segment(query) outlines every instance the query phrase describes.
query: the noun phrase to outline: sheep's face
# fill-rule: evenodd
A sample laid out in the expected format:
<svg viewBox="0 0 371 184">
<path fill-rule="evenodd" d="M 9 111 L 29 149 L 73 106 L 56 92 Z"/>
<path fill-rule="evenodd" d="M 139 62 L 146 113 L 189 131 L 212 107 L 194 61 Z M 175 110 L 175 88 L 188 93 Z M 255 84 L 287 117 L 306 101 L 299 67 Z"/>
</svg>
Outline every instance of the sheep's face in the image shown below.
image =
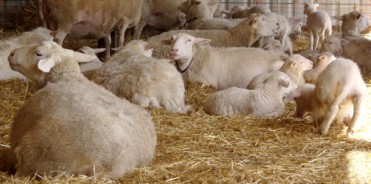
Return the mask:
<svg viewBox="0 0 371 184">
<path fill-rule="evenodd" d="M 310 14 L 317 11 L 317 9 L 319 6 L 319 4 L 317 3 L 314 4 L 310 3 L 305 3 L 304 6 L 304 14 Z"/>
<path fill-rule="evenodd" d="M 313 62 L 310 60 L 298 54 L 293 54 L 285 61 L 285 65 L 289 65 L 293 70 L 300 72 L 304 72 L 304 71 L 312 69 L 313 65 Z"/>
<path fill-rule="evenodd" d="M 56 63 L 47 61 L 51 54 L 50 48 L 51 44 L 44 44 L 44 42 L 41 44 L 34 44 L 26 46 L 16 49 L 12 51 L 8 58 L 10 66 L 13 70 L 20 72 L 28 78 L 34 81 L 38 81 L 43 75 L 44 72 L 42 70 L 44 67 L 43 66 L 49 65 L 49 67 L 54 65 Z"/>
<path fill-rule="evenodd" d="M 341 40 L 339 38 L 332 36 L 331 37 L 327 37 L 323 42 L 322 49 L 322 51 L 326 52 L 330 52 L 335 54 L 337 56 L 342 56 L 343 52 L 343 50 L 341 44 Z"/>
<path fill-rule="evenodd" d="M 344 14 L 341 18 L 342 22 L 342 28 L 341 26 L 342 34 L 344 35 L 355 36 L 359 36 L 363 28 L 362 26 L 363 24 L 367 24 L 367 19 L 365 19 L 361 13 L 354 11 L 348 14 Z"/>
<path fill-rule="evenodd" d="M 188 34 L 183 33 L 179 33 L 177 34 L 172 36 L 170 40 L 165 40 L 161 42 L 166 45 L 171 45 L 171 55 L 174 60 L 188 60 L 193 57 L 193 46 L 196 45 L 200 45 L 207 44 L 212 40 L 200 38 L 197 38 Z"/>
</svg>

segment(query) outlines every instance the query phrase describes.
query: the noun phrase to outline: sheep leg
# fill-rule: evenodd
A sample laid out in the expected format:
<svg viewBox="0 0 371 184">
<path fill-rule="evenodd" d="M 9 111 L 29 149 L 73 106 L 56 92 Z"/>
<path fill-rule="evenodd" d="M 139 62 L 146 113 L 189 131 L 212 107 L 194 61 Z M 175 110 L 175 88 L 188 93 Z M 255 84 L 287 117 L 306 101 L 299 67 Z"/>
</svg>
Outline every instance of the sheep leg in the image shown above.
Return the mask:
<svg viewBox="0 0 371 184">
<path fill-rule="evenodd" d="M 134 39 L 140 39 L 140 34 L 141 36 L 142 31 L 146 24 L 146 21 L 140 21 L 138 25 L 135 27 L 134 34 Z"/>
<path fill-rule="evenodd" d="M 106 59 L 110 58 L 110 54 L 111 42 L 111 36 L 109 32 L 108 35 L 107 34 L 104 38 L 105 47 L 106 49 L 105 51 L 106 55 Z"/>
<path fill-rule="evenodd" d="M 119 37 L 119 46 L 117 47 L 120 47 L 124 45 L 125 38 L 125 34 L 127 27 L 128 29 L 129 23 L 126 21 L 124 21 L 124 22 L 121 29 L 120 29 L 118 37 Z"/>
<path fill-rule="evenodd" d="M 310 49 L 313 50 L 314 50 L 313 47 L 313 38 L 314 40 L 313 36 L 313 32 L 311 31 L 309 32 L 310 42 Z"/>
<path fill-rule="evenodd" d="M 316 33 L 317 34 L 313 34 L 314 39 L 313 37 L 314 40 L 313 41 L 313 46 L 312 50 L 316 50 L 317 48 L 318 43 L 319 39 L 319 35 Z"/>
<path fill-rule="evenodd" d="M 67 32 L 59 30 L 58 29 L 54 39 L 52 40 L 58 43 L 60 45 L 62 45 L 65 38 L 67 34 Z"/>
<path fill-rule="evenodd" d="M 324 119 L 321 125 L 320 126 L 321 133 L 325 135 L 326 134 L 328 133 L 328 130 L 332 122 L 335 118 L 337 113 L 338 113 L 339 108 L 338 107 L 339 105 L 335 103 L 334 103 L 330 105 L 325 114 Z"/>
<path fill-rule="evenodd" d="M 325 38 L 326 29 L 323 29 L 321 32 L 320 36 L 321 42 L 323 42 Z"/>
<path fill-rule="evenodd" d="M 359 121 L 358 122 L 361 112 L 361 107 L 363 103 L 363 99 L 362 95 L 358 95 L 352 99 L 354 111 L 353 110 L 353 115 L 350 122 L 349 121 L 347 133 L 348 136 L 354 133 L 354 129 L 355 130 L 357 126 Z"/>
</svg>

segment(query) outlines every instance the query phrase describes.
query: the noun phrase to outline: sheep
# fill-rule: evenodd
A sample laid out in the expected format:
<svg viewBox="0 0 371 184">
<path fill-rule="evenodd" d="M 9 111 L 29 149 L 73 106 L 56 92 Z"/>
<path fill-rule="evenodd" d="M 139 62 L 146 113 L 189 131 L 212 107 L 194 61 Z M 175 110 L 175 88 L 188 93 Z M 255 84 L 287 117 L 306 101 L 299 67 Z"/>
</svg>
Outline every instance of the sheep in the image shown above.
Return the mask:
<svg viewBox="0 0 371 184">
<path fill-rule="evenodd" d="M 323 114 L 324 110 L 320 105 L 319 107 L 319 103 L 316 97 L 315 90 L 315 85 L 313 84 L 305 83 L 297 88 L 292 92 L 288 95 L 288 98 L 293 99 L 295 100 L 296 106 L 296 115 L 297 117 L 301 117 L 303 118 L 307 113 L 322 114 Z M 339 106 L 339 111 L 336 115 L 335 120 L 336 123 L 346 122 L 345 123 L 349 122 L 352 116 L 353 112 L 353 102 L 352 104 L 350 100 L 349 100 L 342 102 Z M 313 123 L 317 126 L 318 126 L 316 122 Z"/>
<path fill-rule="evenodd" d="M 317 9 L 319 5 L 318 3 L 313 4 L 311 3 L 305 3 L 304 8 L 304 12 L 307 16 L 307 28 L 309 33 L 310 39 L 310 49 L 312 50 L 316 50 L 318 44 L 319 38 L 320 36 L 321 41 L 323 41 L 325 37 L 325 33 L 329 37 L 332 33 L 332 24 L 330 16 L 325 12 L 323 11 L 317 11 Z"/>
<path fill-rule="evenodd" d="M 269 8 L 264 7 L 260 5 L 256 5 L 256 6 L 249 8 L 245 8 L 241 6 L 236 6 L 231 9 L 231 13 L 230 17 L 233 19 L 240 18 L 247 18 L 254 13 L 259 13 L 263 14 L 271 12 Z"/>
<path fill-rule="evenodd" d="M 322 134 L 327 134 L 331 123 L 335 120 L 336 116 L 340 113 L 339 117 L 350 119 L 348 126 L 347 135 L 351 136 L 358 125 L 360 116 L 362 114 L 363 106 L 367 93 L 367 88 L 363 80 L 358 65 L 351 60 L 343 58 L 339 58 L 329 64 L 326 68 L 319 76 L 315 85 L 313 101 L 314 105 L 312 109 L 312 114 L 314 121 L 319 125 L 319 129 Z M 350 109 L 349 104 L 353 105 L 353 114 Z M 347 118 L 347 114 L 351 114 L 351 118 Z M 339 110 L 344 109 L 344 112 Z"/>
<path fill-rule="evenodd" d="M 222 18 L 214 18 L 212 14 L 209 13 L 208 8 L 207 0 L 186 0 L 179 8 L 180 11 L 186 14 L 186 27 L 187 29 L 196 30 L 223 30 L 221 29 L 227 30 L 232 28 L 239 24 L 244 19 L 234 20 L 230 20 Z"/>
<path fill-rule="evenodd" d="M 270 37 L 268 42 L 263 45 L 262 46 L 261 48 L 265 50 L 270 51 L 282 53 L 285 53 L 286 50 L 285 49 L 279 40 L 273 39 L 275 38 Z"/>
<path fill-rule="evenodd" d="M 82 0 L 78 1 L 72 0 L 57 1 L 49 0 L 39 0 L 40 9 L 39 12 L 44 19 L 44 25 L 55 32 L 55 41 L 61 45 L 63 42 L 67 34 L 72 33 L 83 35 L 90 34 L 99 38 L 104 37 L 104 39 L 106 50 L 106 57 L 109 58 L 110 54 L 111 39 L 110 34 L 113 30 L 118 31 L 118 46 L 122 46 L 124 43 L 125 32 L 127 28 L 137 26 L 141 17 L 141 10 L 144 0 L 128 1 L 117 0 L 105 1 L 96 1 Z"/>
<path fill-rule="evenodd" d="M 323 52 L 323 53 L 318 54 L 316 61 L 313 68 L 309 70 L 305 71 L 303 76 L 306 83 L 310 83 L 315 84 L 319 75 L 332 61 L 336 60 L 335 56 L 331 53 L 327 52 Z"/>
<path fill-rule="evenodd" d="M 302 31 L 302 29 L 303 21 L 301 19 L 295 18 L 289 18 L 288 20 L 290 28 L 289 35 L 290 36 L 295 37 L 293 38 L 298 38 L 300 41 L 300 35 Z"/>
<path fill-rule="evenodd" d="M 283 61 L 281 61 L 281 53 L 265 51 L 265 50 L 258 48 L 244 48 L 240 47 L 224 48 L 202 46 L 209 43 L 209 39 L 200 38 L 184 33 L 179 33 L 174 35 L 169 40 L 163 40 L 163 44 L 171 45 L 171 54 L 176 63 L 178 70 L 182 73 L 185 80 L 193 82 L 205 83 L 205 84 L 210 85 L 219 90 L 225 89 L 233 86 L 238 87 L 245 88 L 253 77 L 261 73 L 278 70 L 283 65 Z"/>
<path fill-rule="evenodd" d="M 53 38 L 50 34 L 50 30 L 43 28 L 39 27 L 27 32 L 25 32 L 18 36 L 13 37 L 6 39 L 0 41 L 0 80 L 7 80 L 9 79 L 16 78 L 24 80 L 26 79 L 23 75 L 18 72 L 11 70 L 11 69 L 8 63 L 7 58 L 11 51 L 16 48 L 20 47 L 24 45 L 41 42 L 42 41 L 52 40 Z"/>
<path fill-rule="evenodd" d="M 64 49 L 56 43 L 51 41 L 25 46 L 15 50 L 9 55 L 9 62 L 13 69 L 20 72 L 38 84 L 42 87 L 28 99 L 16 114 L 10 134 L 12 159 L 15 164 L 16 171 L 15 176 L 20 177 L 32 175 L 38 175 L 57 176 L 62 174 L 75 176 L 79 175 L 96 176 L 108 178 L 117 178 L 137 167 L 145 165 L 154 158 L 156 142 L 156 132 L 150 114 L 140 107 L 117 97 L 107 90 L 87 80 L 80 72 L 77 61 L 84 62 L 89 61 L 95 57 Z"/>
<path fill-rule="evenodd" d="M 198 37 L 206 38 L 211 40 L 210 45 L 216 47 L 240 47 L 251 46 L 259 37 L 264 36 L 274 36 L 276 33 L 279 27 L 278 23 L 272 20 L 268 19 L 265 15 L 260 14 L 256 14 L 243 21 L 235 27 L 229 30 L 178 30 L 166 32 L 156 36 L 151 37 L 147 40 L 149 43 L 158 44 L 163 40 L 167 39 L 173 35 L 179 33 L 186 33 Z"/>
<path fill-rule="evenodd" d="M 285 106 L 283 101 L 283 97 L 281 91 L 289 86 L 290 78 L 285 74 L 281 72 L 277 71 L 276 72 L 266 80 L 265 80 L 262 88 L 251 90 L 241 88 L 233 87 L 220 91 L 214 93 L 207 98 L 203 106 L 205 113 L 212 115 L 250 115 L 254 118 L 263 118 L 276 117 L 281 116 L 284 112 Z"/>
<path fill-rule="evenodd" d="M 338 17 L 340 16 L 336 16 L 335 18 L 340 21 L 342 21 L 341 32 L 342 30 L 342 35 L 343 37 L 348 36 L 360 36 L 360 32 L 364 30 L 369 24 L 368 19 L 366 16 L 361 13 L 357 11 L 353 11 Z"/>
<path fill-rule="evenodd" d="M 343 55 L 342 42 L 344 42 L 344 39 L 341 39 L 335 36 L 330 36 L 325 39 L 324 40 L 322 44 L 321 52 L 328 52 L 332 53 L 336 56 L 339 57 Z"/>
<path fill-rule="evenodd" d="M 289 76 L 291 80 L 290 79 L 290 84 L 288 88 L 284 89 L 283 92 L 287 94 L 291 92 L 298 86 L 304 83 L 303 73 L 307 70 L 311 69 L 313 65 L 311 61 L 297 54 L 293 54 L 286 58 L 284 63 L 279 70 L 279 71 L 283 72 Z M 262 87 L 264 81 L 271 76 L 273 76 L 271 72 L 267 73 L 263 73 L 254 77 L 250 82 L 247 87 L 247 89 L 257 89 Z M 291 100 L 286 100 L 289 101 Z"/>
<path fill-rule="evenodd" d="M 153 47 L 146 42 L 139 40 L 133 40 L 127 44 L 124 48 L 115 54 L 101 67 L 88 75 L 90 80 L 98 84 L 103 86 L 115 94 L 143 107 L 147 107 L 151 105 L 155 107 L 163 106 L 167 110 L 171 112 L 176 112 L 185 113 L 190 112 L 191 107 L 184 104 L 185 90 L 184 83 L 181 75 L 176 69 L 174 65 L 168 60 L 164 60 L 156 59 L 151 57 Z"/>
<path fill-rule="evenodd" d="M 371 64 L 370 60 L 371 56 L 371 41 L 367 39 L 363 38 L 358 38 L 360 39 L 354 39 L 349 41 L 343 40 L 342 44 L 343 46 L 343 51 L 344 57 L 351 59 L 363 68 L 369 71 L 371 70 Z"/>
</svg>

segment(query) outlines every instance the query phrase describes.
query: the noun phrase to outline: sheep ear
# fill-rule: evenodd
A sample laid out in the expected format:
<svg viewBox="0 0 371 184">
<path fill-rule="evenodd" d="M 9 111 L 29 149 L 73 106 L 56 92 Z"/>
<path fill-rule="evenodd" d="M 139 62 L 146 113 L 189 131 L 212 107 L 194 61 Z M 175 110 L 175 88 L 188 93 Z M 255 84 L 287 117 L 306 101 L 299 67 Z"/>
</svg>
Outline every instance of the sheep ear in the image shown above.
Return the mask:
<svg viewBox="0 0 371 184">
<path fill-rule="evenodd" d="M 195 38 L 194 43 L 195 44 L 203 45 L 206 44 L 210 43 L 212 41 L 209 39 L 199 38 Z"/>
<path fill-rule="evenodd" d="M 163 40 L 162 39 L 161 44 L 166 45 L 171 45 L 172 43 L 172 41 L 170 40 Z"/>
<path fill-rule="evenodd" d="M 95 48 L 93 49 L 95 53 L 100 53 L 105 51 L 107 49 L 105 48 Z"/>
<path fill-rule="evenodd" d="M 279 85 L 286 88 L 289 86 L 289 82 L 291 82 L 283 79 L 280 79 L 279 81 Z"/>
<path fill-rule="evenodd" d="M 73 52 L 73 58 L 75 58 L 79 63 L 90 62 L 96 59 L 98 57 L 91 55 L 85 54 L 78 52 Z"/>
<path fill-rule="evenodd" d="M 47 73 L 50 72 L 51 68 L 53 68 L 55 65 L 55 60 L 51 58 L 44 58 L 46 59 L 42 59 L 38 61 L 37 65 L 38 69 L 42 71 L 43 72 Z"/>
<path fill-rule="evenodd" d="M 290 64 L 290 66 L 291 68 L 296 67 L 296 62 L 294 62 Z"/>
<path fill-rule="evenodd" d="M 320 62 L 326 59 L 326 56 L 322 55 L 320 57 L 319 55 L 317 59 L 318 61 L 316 62 Z"/>
</svg>

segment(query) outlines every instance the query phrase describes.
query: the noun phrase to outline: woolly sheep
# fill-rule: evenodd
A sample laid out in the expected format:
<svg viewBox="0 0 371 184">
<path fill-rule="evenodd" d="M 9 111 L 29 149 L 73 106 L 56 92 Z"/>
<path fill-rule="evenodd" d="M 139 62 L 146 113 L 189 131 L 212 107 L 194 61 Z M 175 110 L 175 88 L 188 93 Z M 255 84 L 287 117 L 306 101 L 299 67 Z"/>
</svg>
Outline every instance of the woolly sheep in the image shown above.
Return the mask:
<svg viewBox="0 0 371 184">
<path fill-rule="evenodd" d="M 353 103 L 353 111 L 351 119 L 348 125 L 347 135 L 351 137 L 359 122 L 359 118 L 361 114 L 367 91 L 366 85 L 363 80 L 358 66 L 351 60 L 339 58 L 329 64 L 326 68 L 319 76 L 315 86 L 315 96 L 317 105 L 312 110 L 312 115 L 315 122 L 321 126 L 319 128 L 322 134 L 327 134 L 330 126 L 338 114 L 342 104 Z M 342 117 L 346 117 L 343 114 Z"/>
<path fill-rule="evenodd" d="M 153 47 L 149 44 L 143 41 L 137 40 L 133 40 L 127 44 L 124 48 L 117 53 L 113 55 L 111 59 L 101 67 L 93 72 L 93 74 L 89 74 L 92 81 L 103 86 L 118 96 L 123 97 L 136 104 L 146 107 L 150 105 L 157 107 L 163 106 L 167 111 L 184 113 L 188 112 L 192 109 L 184 104 L 185 89 L 183 80 L 181 75 L 169 60 L 160 60 L 151 57 L 152 53 L 148 53 Z"/>
<path fill-rule="evenodd" d="M 254 13 L 259 13 L 263 14 L 271 12 L 270 9 L 260 5 L 256 5 L 256 6 L 248 8 L 245 8 L 241 6 L 236 6 L 232 8 L 230 13 L 231 13 L 230 17 L 233 19 L 240 18 L 247 18 Z"/>
<path fill-rule="evenodd" d="M 207 0 L 186 0 L 179 8 L 180 11 L 186 14 L 186 27 L 187 29 L 196 30 L 227 30 L 232 28 L 239 24 L 244 19 L 240 19 L 235 21 L 222 18 L 214 18 L 212 14 L 209 13 L 208 9 Z"/>
<path fill-rule="evenodd" d="M 255 118 L 265 118 L 281 116 L 284 112 L 285 106 L 282 100 L 283 96 L 281 95 L 281 91 L 289 86 L 290 78 L 285 74 L 281 72 L 276 71 L 273 75 L 263 82 L 263 87 L 254 90 L 250 90 L 241 88 L 233 87 L 220 91 L 214 93 L 207 98 L 204 104 L 204 110 L 207 114 L 214 115 L 235 115 L 239 114 L 244 115 L 250 115 Z"/>
<path fill-rule="evenodd" d="M 321 41 L 323 41 L 325 37 L 325 32 L 329 37 L 332 33 L 332 24 L 330 16 L 325 12 L 323 11 L 317 11 L 317 9 L 319 5 L 318 3 L 313 4 L 311 3 L 305 3 L 304 8 L 304 12 L 307 16 L 307 28 L 309 33 L 310 39 L 310 49 L 312 50 L 316 50 L 318 44 L 319 38 L 320 36 Z"/>
<path fill-rule="evenodd" d="M 330 36 L 326 38 L 325 38 L 322 44 L 321 52 L 328 52 L 332 53 L 336 56 L 339 57 L 343 55 L 343 51 L 342 44 L 340 43 L 344 42 L 344 39 L 341 39 L 335 36 Z"/>
<path fill-rule="evenodd" d="M 44 86 L 30 97 L 16 115 L 11 131 L 11 149 L 16 171 L 16 176 L 28 176 L 33 174 L 55 176 L 60 174 L 71 175 L 95 175 L 108 178 L 115 178 L 131 171 L 136 167 L 145 165 L 154 158 L 156 142 L 156 132 L 150 114 L 140 107 L 117 97 L 105 89 L 89 81 L 81 75 L 77 61 L 88 61 L 94 57 L 64 49 L 56 43 L 49 41 L 20 48 L 13 51 L 9 57 L 9 61 L 13 69 L 19 71 L 32 80 Z"/>
<path fill-rule="evenodd" d="M 305 71 L 303 77 L 304 75 L 305 82 L 315 84 L 319 75 L 330 63 L 336 59 L 334 55 L 333 54 L 328 52 L 326 52 L 318 54 L 318 56 L 316 60 L 316 62 L 314 62 L 314 66 L 312 69 Z"/>
<path fill-rule="evenodd" d="M 300 35 L 302 31 L 302 29 L 303 21 L 301 19 L 295 18 L 288 18 L 289 25 L 290 27 L 289 36 L 290 36 L 300 39 Z"/>
<path fill-rule="evenodd" d="M 43 41 L 52 40 L 53 38 L 50 34 L 50 30 L 43 28 L 39 27 L 31 31 L 22 33 L 20 36 L 17 36 L 13 37 L 3 40 L 0 41 L 0 80 L 5 80 L 13 78 L 26 79 L 23 75 L 18 72 L 11 70 L 7 58 L 13 49 L 21 47 L 28 44 L 37 43 Z"/>
<path fill-rule="evenodd" d="M 358 38 L 360 39 L 354 39 L 349 41 L 343 40 L 342 45 L 343 43 L 343 47 L 344 57 L 351 59 L 358 64 L 358 65 L 367 70 L 371 70 L 371 64 L 370 60 L 371 56 L 371 41 L 367 39 L 363 38 Z"/>
<path fill-rule="evenodd" d="M 292 98 L 295 100 L 296 106 L 296 116 L 300 117 L 304 117 L 307 113 L 322 114 L 323 114 L 324 109 L 320 107 L 316 97 L 315 90 L 315 85 L 313 84 L 305 83 L 297 88 L 292 92 L 289 94 L 288 98 Z M 345 122 L 349 122 L 352 116 L 353 112 L 353 105 L 350 100 L 349 100 L 342 102 L 339 106 L 339 111 L 336 115 L 335 122 L 338 123 Z"/>
<path fill-rule="evenodd" d="M 154 36 L 148 39 L 148 43 L 159 44 L 163 40 L 167 39 L 178 33 L 186 33 L 192 35 L 196 37 L 200 37 L 204 38 L 211 39 L 210 45 L 216 47 L 238 47 L 251 46 L 259 37 L 264 36 L 274 36 L 276 33 L 279 27 L 278 23 L 272 20 L 268 19 L 265 15 L 260 14 L 256 14 L 253 16 L 251 16 L 247 19 L 243 21 L 235 27 L 229 30 L 179 30 L 169 31 L 156 36 Z"/>
<path fill-rule="evenodd" d="M 177 33 L 169 39 L 163 41 L 163 44 L 171 45 L 171 54 L 176 63 L 178 69 L 186 80 L 194 82 L 205 83 L 214 87 L 218 90 L 226 89 L 233 86 L 238 87 L 245 88 L 253 77 L 261 73 L 278 70 L 282 66 L 281 55 L 280 53 L 270 52 L 257 48 L 244 48 L 240 47 L 224 48 L 202 46 L 209 43 L 209 39 L 198 38 L 184 33 Z"/>
<path fill-rule="evenodd" d="M 342 30 L 342 36 L 360 36 L 360 32 L 362 31 L 369 25 L 368 18 L 364 15 L 357 11 L 353 11 L 338 17 L 334 17 L 337 19 L 341 21 L 342 21 L 341 32 Z"/>
<path fill-rule="evenodd" d="M 98 1 L 82 0 L 78 1 L 72 0 L 57 1 L 51 0 L 39 0 L 40 7 L 39 14 L 43 17 L 44 25 L 55 32 L 55 41 L 57 41 L 61 46 L 67 34 L 72 33 L 80 35 L 85 35 L 89 34 L 98 37 L 104 37 L 106 49 L 106 56 L 109 57 L 110 53 L 111 40 L 110 33 L 115 30 L 118 31 L 118 46 L 123 46 L 125 34 L 127 28 L 137 26 L 141 17 L 141 10 L 144 0 L 128 1 L 117 0 L 105 1 Z"/>
</svg>

